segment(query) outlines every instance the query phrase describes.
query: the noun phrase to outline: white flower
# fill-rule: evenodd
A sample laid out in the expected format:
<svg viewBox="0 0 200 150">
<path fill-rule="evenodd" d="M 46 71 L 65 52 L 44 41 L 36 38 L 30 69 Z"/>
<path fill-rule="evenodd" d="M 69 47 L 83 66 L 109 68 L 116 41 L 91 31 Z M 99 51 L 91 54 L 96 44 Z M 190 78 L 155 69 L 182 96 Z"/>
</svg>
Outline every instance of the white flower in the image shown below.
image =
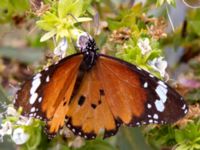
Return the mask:
<svg viewBox="0 0 200 150">
<path fill-rule="evenodd" d="M 30 134 L 25 133 L 23 128 L 18 128 L 16 129 L 15 129 L 12 136 L 12 140 L 18 145 L 21 145 L 27 142 L 28 141 L 30 136 L 28 135 Z"/>
<path fill-rule="evenodd" d="M 32 118 L 28 118 L 23 116 L 20 116 L 20 119 L 15 123 L 18 125 L 24 125 L 28 126 L 32 124 L 33 123 L 33 119 Z"/>
<path fill-rule="evenodd" d="M 6 114 L 12 116 L 17 116 L 15 117 L 19 116 L 19 115 L 15 108 L 11 106 L 8 106 L 7 111 L 6 109 Z"/>
<path fill-rule="evenodd" d="M 69 139 L 68 146 L 71 147 L 72 147 L 76 149 L 79 148 L 84 145 L 84 141 L 81 137 L 77 136 L 75 139 L 70 141 Z"/>
<path fill-rule="evenodd" d="M 154 70 L 159 72 L 162 77 L 164 77 L 166 68 L 167 68 L 167 63 L 164 59 L 163 61 L 163 57 L 158 57 L 160 58 L 156 58 L 151 61 L 148 62 L 149 64 Z"/>
<path fill-rule="evenodd" d="M 0 140 L 3 141 L 3 136 L 6 135 L 11 135 L 12 133 L 12 123 L 9 121 L 7 121 L 3 124 L 1 124 L 2 129 L 1 127 L 0 132 Z"/>
<path fill-rule="evenodd" d="M 65 57 L 65 54 L 68 47 L 68 43 L 66 39 L 67 38 L 63 38 L 59 43 L 57 47 L 54 49 L 54 53 L 55 55 L 60 57 L 63 58 Z"/>
<path fill-rule="evenodd" d="M 152 50 L 150 44 L 150 42 L 148 38 L 143 38 L 145 39 L 139 39 L 137 43 L 138 47 L 140 48 L 143 55 L 147 54 L 148 52 Z"/>
</svg>

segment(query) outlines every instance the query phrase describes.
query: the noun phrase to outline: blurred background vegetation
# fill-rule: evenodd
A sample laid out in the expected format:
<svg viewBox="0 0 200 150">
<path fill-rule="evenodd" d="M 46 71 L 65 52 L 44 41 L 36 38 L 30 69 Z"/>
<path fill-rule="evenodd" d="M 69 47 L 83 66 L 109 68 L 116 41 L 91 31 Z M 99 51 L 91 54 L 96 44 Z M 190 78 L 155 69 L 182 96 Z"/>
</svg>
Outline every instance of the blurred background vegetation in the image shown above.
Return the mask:
<svg viewBox="0 0 200 150">
<path fill-rule="evenodd" d="M 69 42 L 76 36 L 75 32 L 84 29 L 95 37 L 101 53 L 112 55 L 136 64 L 144 68 L 148 68 L 143 60 L 137 59 L 135 54 L 139 52 L 134 48 L 135 42 L 139 37 L 146 36 L 155 39 L 152 45 L 156 50 L 152 57 L 163 54 L 169 64 L 167 70 L 170 80 L 167 82 L 183 95 L 189 105 L 189 112 L 187 116 L 175 124 L 165 126 L 151 125 L 135 128 L 122 127 L 116 136 L 103 140 L 101 138 L 91 141 L 78 140 L 74 138 L 70 139 L 65 139 L 58 137 L 49 143 L 45 138 L 40 140 L 36 146 L 24 147 L 16 146 L 9 137 L 5 138 L 3 143 L 0 143 L 0 150 L 29 149 L 40 149 L 63 150 L 76 149 L 77 146 L 81 150 L 155 150 L 159 149 L 166 150 L 174 149 L 181 150 L 200 150 L 200 109 L 199 105 L 200 97 L 200 10 L 198 7 L 200 3 L 198 0 L 133 0 L 77 0 L 76 9 L 68 7 L 73 0 L 1 0 L 0 4 L 0 100 L 2 105 L 1 112 L 5 111 L 5 105 L 10 104 L 19 85 L 19 83 L 27 79 L 35 72 L 41 70 L 44 66 L 53 62 L 53 52 L 55 45 L 65 36 Z M 70 13 L 78 19 L 73 21 L 72 25 L 65 21 L 66 13 Z M 75 52 L 73 42 L 69 43 L 67 55 Z M 85 143 L 80 147 L 78 146 L 81 142 Z M 55 26 L 58 22 L 60 26 Z M 83 24 L 81 29 L 79 24 Z"/>
</svg>

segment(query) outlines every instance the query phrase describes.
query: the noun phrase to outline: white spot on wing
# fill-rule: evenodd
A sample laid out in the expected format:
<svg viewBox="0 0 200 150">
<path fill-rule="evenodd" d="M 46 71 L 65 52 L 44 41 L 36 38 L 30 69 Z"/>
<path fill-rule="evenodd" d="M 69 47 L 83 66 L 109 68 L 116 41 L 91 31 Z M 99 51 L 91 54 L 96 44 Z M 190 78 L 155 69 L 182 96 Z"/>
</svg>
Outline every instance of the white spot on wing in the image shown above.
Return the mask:
<svg viewBox="0 0 200 150">
<path fill-rule="evenodd" d="M 41 73 L 36 74 L 33 78 L 33 80 L 34 80 L 41 77 L 42 76 Z"/>
<path fill-rule="evenodd" d="M 40 103 L 42 101 L 42 97 L 39 97 L 38 102 Z"/>
<path fill-rule="evenodd" d="M 38 96 L 38 95 L 39 94 L 35 93 L 37 89 L 41 83 L 40 77 L 42 76 L 41 73 L 36 74 L 33 78 L 32 85 L 30 90 L 30 94 L 31 96 L 29 100 L 30 105 L 31 104 L 34 104 Z"/>
<path fill-rule="evenodd" d="M 35 107 L 32 107 L 30 111 L 33 112 L 35 112 Z"/>
<path fill-rule="evenodd" d="M 164 111 L 165 107 L 162 101 L 158 100 L 157 101 L 156 99 L 155 104 L 157 111 L 162 112 Z"/>
<path fill-rule="evenodd" d="M 188 112 L 187 108 L 184 112 L 186 114 Z"/>
<path fill-rule="evenodd" d="M 159 117 L 158 114 L 154 114 L 153 118 L 156 119 L 160 118 Z"/>
<path fill-rule="evenodd" d="M 148 114 L 148 118 L 151 118 L 153 116 L 149 115 Z"/>
<path fill-rule="evenodd" d="M 50 81 L 50 77 L 48 75 L 46 78 L 46 82 L 49 82 Z"/>
<path fill-rule="evenodd" d="M 32 95 L 31 96 L 29 100 L 29 102 L 31 105 L 34 104 L 38 96 L 38 95 L 39 94 L 35 93 Z"/>
<path fill-rule="evenodd" d="M 148 83 L 146 81 L 144 84 L 144 88 L 147 88 L 148 87 Z"/>
<path fill-rule="evenodd" d="M 137 67 L 138 70 L 143 70 L 139 67 Z"/>
<path fill-rule="evenodd" d="M 184 110 L 186 108 L 186 104 L 184 104 L 182 108 Z"/>
<path fill-rule="evenodd" d="M 135 124 L 139 126 L 141 124 L 138 122 Z"/>
<path fill-rule="evenodd" d="M 149 123 L 153 123 L 153 120 L 151 119 L 150 118 Z"/>
<path fill-rule="evenodd" d="M 155 77 L 151 74 L 148 75 L 152 78 L 153 78 Z"/>
<path fill-rule="evenodd" d="M 32 86 L 30 90 L 30 94 L 34 94 L 37 89 L 41 83 L 41 82 L 40 78 L 37 78 L 32 81 Z"/>
<path fill-rule="evenodd" d="M 158 81 L 158 85 L 159 84 L 165 87 L 166 89 L 167 87 L 167 85 L 162 81 Z"/>
<path fill-rule="evenodd" d="M 165 103 L 167 99 L 167 89 L 161 85 L 158 85 L 156 89 L 157 90 L 155 90 L 159 97 L 162 102 Z"/>
<path fill-rule="evenodd" d="M 153 106 L 151 104 L 147 104 L 147 108 L 151 109 L 150 108 Z"/>
</svg>

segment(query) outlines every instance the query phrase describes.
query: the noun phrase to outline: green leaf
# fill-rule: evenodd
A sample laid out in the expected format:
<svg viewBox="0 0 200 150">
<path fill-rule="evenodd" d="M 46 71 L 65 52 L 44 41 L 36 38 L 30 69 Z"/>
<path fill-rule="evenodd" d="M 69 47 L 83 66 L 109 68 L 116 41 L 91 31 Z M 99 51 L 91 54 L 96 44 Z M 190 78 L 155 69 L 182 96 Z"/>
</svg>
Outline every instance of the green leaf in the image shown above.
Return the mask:
<svg viewBox="0 0 200 150">
<path fill-rule="evenodd" d="M 2 86 L 0 84 L 0 100 L 1 104 L 3 101 L 3 103 L 6 102 L 8 104 L 10 102 L 7 96 L 4 91 Z M 0 111 L 2 109 L 0 106 Z"/>
<path fill-rule="evenodd" d="M 81 14 L 83 10 L 82 11 L 83 7 L 83 2 L 84 4 L 83 0 L 59 0 L 58 7 L 58 14 L 59 18 L 63 18 L 67 17 L 68 14 L 72 14 L 73 16 L 78 18 Z"/>
<path fill-rule="evenodd" d="M 82 147 L 77 150 L 114 150 L 116 149 L 105 140 L 101 139 L 96 139 L 92 141 L 86 141 L 86 144 Z"/>
<path fill-rule="evenodd" d="M 81 22 L 92 21 L 92 18 L 86 17 L 80 17 L 76 19 L 78 20 L 76 21 Z"/>
<path fill-rule="evenodd" d="M 151 149 L 147 144 L 145 141 L 143 134 L 141 132 L 140 128 L 130 128 L 124 127 L 126 128 L 121 128 L 119 134 L 117 138 L 117 143 L 116 143 L 118 147 L 122 150 L 151 150 Z"/>
<path fill-rule="evenodd" d="M 191 28 L 192 31 L 193 29 L 193 33 L 194 32 L 200 36 L 200 30 L 199 25 L 200 27 L 200 21 L 199 20 L 195 20 L 191 21 L 192 20 L 188 21 L 188 23 Z"/>
<path fill-rule="evenodd" d="M 72 4 L 74 0 L 59 0 L 58 5 L 58 16 L 59 18 L 63 18 L 66 17 L 67 13 L 69 13 L 68 10 L 68 6 L 69 8 Z"/>
<path fill-rule="evenodd" d="M 54 30 L 52 30 L 46 33 L 41 37 L 40 41 L 43 42 L 53 37 L 56 33 L 56 31 Z"/>
</svg>

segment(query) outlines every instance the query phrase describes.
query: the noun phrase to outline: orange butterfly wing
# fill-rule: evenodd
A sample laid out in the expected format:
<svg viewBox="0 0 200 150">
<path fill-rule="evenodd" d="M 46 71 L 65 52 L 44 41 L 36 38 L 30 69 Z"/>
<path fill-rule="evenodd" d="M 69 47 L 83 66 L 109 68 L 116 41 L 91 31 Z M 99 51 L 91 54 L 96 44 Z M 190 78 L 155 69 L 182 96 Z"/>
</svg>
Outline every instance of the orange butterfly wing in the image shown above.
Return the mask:
<svg viewBox="0 0 200 150">
<path fill-rule="evenodd" d="M 26 116 L 38 118 L 47 121 L 48 127 L 49 127 L 48 132 L 52 134 L 57 132 L 64 124 L 65 115 L 68 110 L 68 104 L 70 100 L 74 87 L 77 76 L 78 75 L 79 67 L 83 59 L 82 54 L 76 54 L 71 56 L 67 57 L 56 64 L 49 67 L 37 74 L 23 85 L 21 90 L 17 92 L 16 99 L 14 104 L 17 108 L 22 107 L 23 109 L 23 114 Z"/>
<path fill-rule="evenodd" d="M 165 83 L 143 70 L 135 66 L 121 60 L 111 57 L 103 55 L 100 55 L 92 69 L 85 73 L 77 93 L 72 99 L 69 105 L 69 110 L 67 113 L 67 119 L 68 117 L 67 125 L 74 133 L 89 139 L 95 138 L 103 128 L 105 130 L 104 137 L 112 136 L 116 133 L 120 124 L 125 124 L 131 126 L 138 126 L 143 124 L 158 123 L 170 123 L 176 121 L 187 113 L 187 107 L 179 94 L 174 91 Z M 176 112 L 176 116 L 172 115 Z"/>
</svg>

